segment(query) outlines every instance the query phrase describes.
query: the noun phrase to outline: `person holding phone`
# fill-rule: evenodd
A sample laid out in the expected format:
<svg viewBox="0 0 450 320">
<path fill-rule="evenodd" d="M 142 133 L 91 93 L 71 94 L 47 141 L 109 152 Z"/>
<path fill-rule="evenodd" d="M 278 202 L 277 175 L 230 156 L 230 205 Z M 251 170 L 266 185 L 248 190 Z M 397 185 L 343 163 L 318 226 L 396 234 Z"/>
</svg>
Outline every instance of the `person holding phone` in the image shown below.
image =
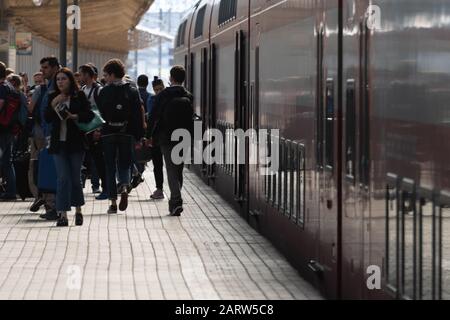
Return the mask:
<svg viewBox="0 0 450 320">
<path fill-rule="evenodd" d="M 76 208 L 75 224 L 80 227 L 83 223 L 82 206 L 85 204 L 81 179 L 81 170 L 86 148 L 84 133 L 79 130 L 76 122 L 89 123 L 94 117 L 90 104 L 84 92 L 80 90 L 72 72 L 70 69 L 64 68 L 56 73 L 56 87 L 55 91 L 49 98 L 50 102 L 45 112 L 45 120 L 52 124 L 49 152 L 54 158 L 57 174 L 57 183 L 56 206 L 59 218 L 58 217 L 57 227 L 68 227 L 68 221 L 67 212 L 71 211 L 72 206 Z"/>
</svg>

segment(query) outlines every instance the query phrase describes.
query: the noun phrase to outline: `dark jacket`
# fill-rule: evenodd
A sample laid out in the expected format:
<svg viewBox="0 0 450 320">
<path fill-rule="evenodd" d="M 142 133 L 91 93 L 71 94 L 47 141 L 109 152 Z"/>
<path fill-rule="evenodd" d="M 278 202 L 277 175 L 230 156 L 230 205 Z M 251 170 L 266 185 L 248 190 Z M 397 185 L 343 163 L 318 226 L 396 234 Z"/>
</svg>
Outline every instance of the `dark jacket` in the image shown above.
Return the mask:
<svg viewBox="0 0 450 320">
<path fill-rule="evenodd" d="M 171 138 L 172 132 L 170 128 L 177 127 L 178 118 L 175 113 L 173 116 L 168 117 L 164 115 L 165 108 L 166 108 L 170 105 L 170 110 L 177 110 L 177 108 L 185 106 L 178 105 L 179 101 L 175 98 L 188 98 L 192 107 L 193 101 L 193 95 L 181 86 L 173 86 L 165 89 L 155 97 L 154 103 L 148 126 L 147 138 L 152 138 L 154 145 L 163 145 L 172 144 Z M 170 121 L 166 119 L 170 117 Z M 165 123 L 169 121 L 172 123 Z"/>
<path fill-rule="evenodd" d="M 60 149 L 61 142 L 60 141 L 60 133 L 61 121 L 51 105 L 51 101 L 59 94 L 53 93 L 49 96 L 49 104 L 44 113 L 45 121 L 51 124 L 51 136 L 49 152 L 51 154 L 58 154 Z M 69 109 L 70 113 L 78 115 L 79 119 L 78 121 L 82 123 L 88 123 L 95 117 L 91 110 L 91 106 L 83 91 L 80 91 L 71 97 Z M 85 135 L 78 127 L 74 121 L 69 119 L 67 122 L 67 131 L 66 144 L 68 152 L 71 153 L 80 152 L 86 150 L 86 142 Z"/>
<path fill-rule="evenodd" d="M 148 105 L 147 105 L 150 93 L 144 88 L 140 88 L 138 89 L 141 100 L 141 102 L 144 106 L 144 109 L 147 114 L 148 110 Z"/>
<path fill-rule="evenodd" d="M 140 140 L 144 135 L 143 123 L 144 121 L 142 111 L 142 102 L 138 90 L 126 82 L 120 84 L 110 84 L 105 86 L 99 94 L 99 103 L 98 107 L 102 116 L 105 120 L 109 119 L 108 115 L 114 106 L 110 105 L 111 101 L 115 101 L 116 94 L 119 86 L 124 86 L 128 96 L 130 109 L 130 116 L 126 130 L 123 134 L 134 136 L 135 140 Z M 102 135 L 105 136 L 117 133 L 106 123 L 102 130 Z"/>
</svg>

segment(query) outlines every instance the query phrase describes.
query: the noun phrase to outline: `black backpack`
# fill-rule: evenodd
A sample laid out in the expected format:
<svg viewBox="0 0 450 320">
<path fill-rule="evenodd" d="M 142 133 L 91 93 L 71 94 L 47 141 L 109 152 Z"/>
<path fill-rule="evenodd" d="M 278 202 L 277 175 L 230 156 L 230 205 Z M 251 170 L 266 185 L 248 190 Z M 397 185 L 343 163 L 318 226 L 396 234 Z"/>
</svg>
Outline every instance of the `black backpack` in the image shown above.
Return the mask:
<svg viewBox="0 0 450 320">
<path fill-rule="evenodd" d="M 173 132 L 178 129 L 184 129 L 190 132 L 191 136 L 193 134 L 194 124 L 194 116 L 193 105 L 192 101 L 190 97 L 186 95 L 183 96 L 170 98 L 164 105 L 163 110 L 163 122 L 167 131 L 168 136 L 170 138 Z"/>
<path fill-rule="evenodd" d="M 114 86 L 108 89 L 112 91 L 112 94 L 108 95 L 108 98 L 104 105 L 107 109 L 105 116 L 106 123 L 110 129 L 114 132 L 119 133 L 123 133 L 127 131 L 127 128 L 131 118 L 132 101 L 132 97 L 131 88 L 129 84 L 122 84 L 124 85 Z"/>
</svg>

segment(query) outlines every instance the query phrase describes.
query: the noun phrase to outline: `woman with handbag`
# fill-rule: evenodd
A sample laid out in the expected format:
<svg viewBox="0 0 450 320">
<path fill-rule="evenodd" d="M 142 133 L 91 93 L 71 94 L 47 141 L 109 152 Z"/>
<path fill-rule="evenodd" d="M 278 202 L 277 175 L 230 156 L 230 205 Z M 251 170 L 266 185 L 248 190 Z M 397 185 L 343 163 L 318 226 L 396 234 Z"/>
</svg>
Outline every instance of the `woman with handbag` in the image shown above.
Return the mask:
<svg viewBox="0 0 450 320">
<path fill-rule="evenodd" d="M 73 74 L 68 68 L 64 68 L 57 72 L 55 79 L 56 83 L 56 91 L 49 96 L 49 104 L 45 112 L 45 120 L 52 125 L 49 153 L 53 155 L 55 162 L 57 174 L 57 183 L 56 206 L 59 217 L 57 224 L 58 227 L 68 227 L 68 221 L 67 212 L 71 211 L 72 206 L 76 208 L 75 224 L 80 227 L 83 223 L 82 207 L 85 203 L 84 198 L 81 179 L 81 169 L 86 149 L 85 132 L 79 128 L 81 124 L 88 124 L 93 120 L 95 116 L 91 109 L 91 106 L 83 91 L 79 89 Z"/>
</svg>

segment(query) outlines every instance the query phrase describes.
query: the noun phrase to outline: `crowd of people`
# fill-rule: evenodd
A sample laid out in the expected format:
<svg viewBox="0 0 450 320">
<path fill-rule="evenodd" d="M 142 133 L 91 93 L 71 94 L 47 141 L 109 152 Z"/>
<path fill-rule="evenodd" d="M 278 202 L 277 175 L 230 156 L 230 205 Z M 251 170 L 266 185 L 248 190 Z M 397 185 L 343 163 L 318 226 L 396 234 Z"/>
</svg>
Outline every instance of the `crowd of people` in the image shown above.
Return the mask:
<svg viewBox="0 0 450 320">
<path fill-rule="evenodd" d="M 146 75 L 139 76 L 135 82 L 125 74 L 125 65 L 118 59 L 112 59 L 103 66 L 101 76 L 97 67 L 91 63 L 82 66 L 74 71 L 61 66 L 57 58 L 52 56 L 43 58 L 40 62 L 40 71 L 33 75 L 33 85 L 29 84 L 28 76 L 23 73 L 17 74 L 0 61 L 0 164 L 1 190 L 0 201 L 16 201 L 18 194 L 22 199 L 35 198 L 29 211 L 40 212 L 43 206 L 46 210 L 39 218 L 55 222 L 58 227 L 67 227 L 69 223 L 68 213 L 75 207 L 75 226 L 83 225 L 83 207 L 85 203 L 86 180 L 89 178 L 96 201 L 110 201 L 107 215 L 127 211 L 129 193 L 144 181 L 143 175 L 148 161 L 152 161 L 156 189 L 150 197 L 153 201 L 164 199 L 164 182 L 163 167 L 165 162 L 170 193 L 169 216 L 180 216 L 183 211 L 181 192 L 183 180 L 183 164 L 175 163 L 172 156 L 172 150 L 179 141 L 172 141 L 172 133 L 178 129 L 193 130 L 193 97 L 183 86 L 186 76 L 184 68 L 180 66 L 173 67 L 170 73 L 170 86 L 166 87 L 161 79 L 154 77 L 152 82 L 153 94 L 147 91 L 150 81 Z"/>
</svg>

